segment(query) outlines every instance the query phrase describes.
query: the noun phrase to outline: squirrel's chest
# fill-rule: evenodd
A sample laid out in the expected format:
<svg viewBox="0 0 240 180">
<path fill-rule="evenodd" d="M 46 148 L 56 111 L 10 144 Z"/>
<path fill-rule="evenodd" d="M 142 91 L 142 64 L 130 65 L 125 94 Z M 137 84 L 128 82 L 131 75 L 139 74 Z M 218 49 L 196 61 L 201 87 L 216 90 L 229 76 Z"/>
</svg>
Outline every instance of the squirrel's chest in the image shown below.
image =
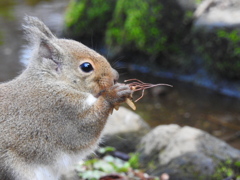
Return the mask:
<svg viewBox="0 0 240 180">
<path fill-rule="evenodd" d="M 73 166 L 75 165 L 79 162 L 90 153 L 95 149 L 93 148 L 88 148 L 90 149 L 81 152 L 77 154 L 61 153 L 58 155 L 53 163 L 53 164 L 45 166 L 41 165 L 36 165 L 34 168 L 32 172 L 34 172 L 34 178 L 32 179 L 41 180 L 58 180 L 61 176 L 62 175 L 68 172 L 75 167 Z"/>
</svg>

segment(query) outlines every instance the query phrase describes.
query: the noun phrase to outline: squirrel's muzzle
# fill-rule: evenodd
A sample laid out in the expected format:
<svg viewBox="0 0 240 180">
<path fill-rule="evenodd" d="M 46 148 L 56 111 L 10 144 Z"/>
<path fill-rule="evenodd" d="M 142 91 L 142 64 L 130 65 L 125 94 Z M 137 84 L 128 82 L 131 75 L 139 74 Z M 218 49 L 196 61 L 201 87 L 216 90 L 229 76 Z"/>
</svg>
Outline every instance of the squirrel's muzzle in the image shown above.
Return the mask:
<svg viewBox="0 0 240 180">
<path fill-rule="evenodd" d="M 114 79 L 113 82 L 114 80 L 114 84 L 116 84 L 119 78 L 119 73 L 114 69 L 112 69 L 112 71 Z"/>
</svg>

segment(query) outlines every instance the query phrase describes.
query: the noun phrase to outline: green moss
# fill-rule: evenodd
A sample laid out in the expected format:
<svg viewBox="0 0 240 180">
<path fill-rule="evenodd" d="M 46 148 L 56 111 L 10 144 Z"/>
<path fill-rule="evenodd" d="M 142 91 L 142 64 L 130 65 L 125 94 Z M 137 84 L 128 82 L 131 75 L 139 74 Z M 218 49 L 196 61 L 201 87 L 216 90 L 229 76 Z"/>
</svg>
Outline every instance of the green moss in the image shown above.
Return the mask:
<svg viewBox="0 0 240 180">
<path fill-rule="evenodd" d="M 193 12 L 183 12 L 176 2 L 172 0 L 166 1 L 160 0 L 133 0 L 129 1 L 123 0 L 118 0 L 114 12 L 113 20 L 109 23 L 106 35 L 106 44 L 111 47 L 120 47 L 125 51 L 140 52 L 150 57 L 152 63 L 154 60 L 160 67 L 174 67 L 187 69 L 191 63 L 188 57 L 188 49 L 186 53 L 184 47 L 190 42 L 185 37 L 188 33 L 189 29 L 185 25 L 189 23 L 193 16 Z M 182 40 L 185 38 L 185 41 Z"/>
<path fill-rule="evenodd" d="M 235 162 L 234 162 L 230 160 L 225 161 L 227 162 L 220 163 L 216 170 L 216 171 L 212 177 L 212 179 L 224 179 L 230 177 L 235 177 L 232 179 L 240 180 L 240 163 L 239 161 Z"/>
<path fill-rule="evenodd" d="M 115 0 L 107 0 L 109 1 L 101 0 L 83 0 L 79 1 L 75 0 L 72 0 L 70 3 L 66 12 L 65 19 L 65 23 L 67 27 L 68 31 L 70 31 L 71 35 L 77 38 L 86 37 L 90 37 L 90 38 L 94 35 L 98 36 L 102 36 L 104 33 L 106 29 L 107 22 L 111 19 L 111 16 L 113 11 L 112 7 L 114 6 L 115 2 Z"/>
<path fill-rule="evenodd" d="M 106 43 L 110 46 L 114 45 L 119 46 L 128 47 L 134 46 L 131 48 L 134 48 L 147 53 L 148 54 L 155 54 L 164 49 L 164 44 L 167 38 L 161 31 L 158 27 L 157 21 L 161 16 L 161 10 L 163 7 L 161 3 L 158 3 L 154 0 L 149 1 L 141 0 L 141 2 L 134 0 L 132 1 L 118 0 L 113 18 L 113 19 L 109 25 L 106 35 Z"/>
<path fill-rule="evenodd" d="M 85 3 L 87 2 L 83 1 L 80 1 L 79 3 L 75 1 L 71 1 L 69 4 L 68 8 L 66 12 L 65 18 L 65 22 L 68 28 L 69 27 L 70 27 L 74 25 L 78 22 L 79 16 L 80 18 L 83 13 L 85 7 Z"/>
<path fill-rule="evenodd" d="M 197 36 L 195 44 L 198 49 L 200 53 L 204 58 L 205 64 L 208 69 L 220 76 L 226 77 L 232 79 L 240 79 L 240 31 L 236 30 L 220 29 L 219 30 L 211 32 L 203 33 L 205 32 L 199 32 L 200 36 Z"/>
</svg>

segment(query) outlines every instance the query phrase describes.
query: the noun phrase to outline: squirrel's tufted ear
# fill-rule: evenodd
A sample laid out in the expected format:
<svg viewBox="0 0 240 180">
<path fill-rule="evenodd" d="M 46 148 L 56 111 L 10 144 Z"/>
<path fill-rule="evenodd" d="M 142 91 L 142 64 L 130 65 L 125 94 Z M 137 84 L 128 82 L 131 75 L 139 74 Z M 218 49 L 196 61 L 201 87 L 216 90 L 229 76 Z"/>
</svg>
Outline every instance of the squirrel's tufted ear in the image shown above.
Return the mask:
<svg viewBox="0 0 240 180">
<path fill-rule="evenodd" d="M 26 39 L 30 44 L 32 46 L 38 46 L 43 44 L 47 44 L 47 42 L 49 42 L 55 39 L 57 39 L 56 38 L 45 24 L 41 21 L 38 18 L 29 16 L 25 16 L 24 21 L 25 19 L 25 23 L 22 25 L 23 29 Z"/>
<path fill-rule="evenodd" d="M 41 21 L 38 18 L 29 16 L 25 16 L 24 19 L 23 29 L 26 35 L 29 36 L 27 35 L 36 36 L 45 36 L 47 38 L 52 39 L 56 38 L 52 33 L 48 27 Z"/>
<path fill-rule="evenodd" d="M 59 63 L 60 59 L 59 58 L 61 53 L 61 49 L 53 42 L 58 38 L 55 37 L 46 25 L 37 18 L 35 17 L 26 16 L 25 19 L 24 17 L 25 22 L 22 27 L 26 36 L 26 40 L 30 43 L 31 46 L 36 47 L 38 50 L 37 54 L 38 52 L 39 57 L 50 59 L 54 61 L 55 63 Z"/>
</svg>

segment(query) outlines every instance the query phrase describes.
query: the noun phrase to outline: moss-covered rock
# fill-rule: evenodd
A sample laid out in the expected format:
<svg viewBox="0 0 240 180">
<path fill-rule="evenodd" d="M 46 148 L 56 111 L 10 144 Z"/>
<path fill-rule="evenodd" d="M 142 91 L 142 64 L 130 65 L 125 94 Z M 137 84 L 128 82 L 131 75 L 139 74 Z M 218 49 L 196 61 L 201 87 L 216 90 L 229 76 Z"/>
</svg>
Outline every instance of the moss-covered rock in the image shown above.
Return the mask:
<svg viewBox="0 0 240 180">
<path fill-rule="evenodd" d="M 194 39 L 195 37 L 195 46 L 198 51 L 203 58 L 205 63 L 206 68 L 211 72 L 219 76 L 228 78 L 233 79 L 240 79 L 240 30 L 231 28 L 219 28 L 210 31 L 198 30 L 195 34 Z"/>
<path fill-rule="evenodd" d="M 116 0 L 107 0 L 109 1 L 101 0 L 71 0 L 70 3 L 66 12 L 65 18 L 65 22 L 68 33 L 68 35 L 74 38 L 83 40 L 84 42 L 84 39 L 94 39 L 94 41 L 102 41 L 104 38 L 103 34 L 104 35 L 106 30 L 107 24 L 111 19 L 113 11 L 113 7 L 115 6 Z"/>
<path fill-rule="evenodd" d="M 164 34 L 163 34 L 162 30 L 158 28 L 157 20 L 161 19 L 162 15 L 161 14 L 161 10 L 163 9 L 163 5 L 155 0 L 148 1 L 144 0 L 140 3 L 134 0 L 132 1 L 118 0 L 115 10 L 114 14 L 113 19 L 109 25 L 107 32 L 106 41 L 108 45 L 121 46 L 127 48 L 137 49 L 141 51 L 145 52 L 149 54 L 156 54 L 160 51 L 165 49 L 165 44 L 168 37 Z"/>
<path fill-rule="evenodd" d="M 128 1 L 122 0 L 118 0 L 115 9 L 112 21 L 109 23 L 106 35 L 106 44 L 111 47 L 115 47 L 124 51 L 136 52 L 137 51 L 146 55 L 153 61 L 160 65 L 158 66 L 171 67 L 179 67 L 187 69 L 191 63 L 189 56 L 189 49 L 185 47 L 189 46 L 190 40 L 185 37 L 189 32 L 188 26 L 192 17 L 192 11 L 184 11 L 180 5 L 174 0 L 170 0 L 166 1 L 162 0 L 134 0 Z"/>
<path fill-rule="evenodd" d="M 239 8 L 240 8 L 240 0 L 219 0 L 212 3 L 207 3 L 208 1 L 201 3 L 198 7 L 195 12 L 195 18 L 192 29 L 196 31 L 193 36 L 194 40 L 195 47 L 203 58 L 205 66 L 208 70 L 210 72 L 214 74 L 225 78 L 236 79 L 240 79 L 240 34 L 239 25 L 240 21 L 238 17 L 240 16 Z"/>
</svg>

